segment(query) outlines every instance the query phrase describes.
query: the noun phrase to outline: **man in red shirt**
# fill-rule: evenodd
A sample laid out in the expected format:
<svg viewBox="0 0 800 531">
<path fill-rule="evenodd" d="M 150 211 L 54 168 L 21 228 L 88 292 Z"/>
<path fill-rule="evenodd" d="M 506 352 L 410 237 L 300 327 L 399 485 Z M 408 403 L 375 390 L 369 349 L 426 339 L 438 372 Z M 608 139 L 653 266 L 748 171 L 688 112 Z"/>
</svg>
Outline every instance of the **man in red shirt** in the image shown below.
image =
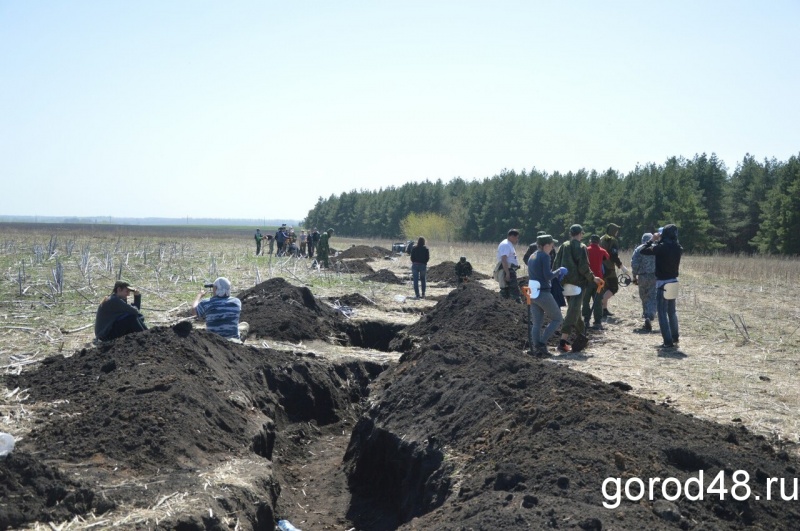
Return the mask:
<svg viewBox="0 0 800 531">
<path fill-rule="evenodd" d="M 584 293 L 582 311 L 585 327 L 590 329 L 590 320 L 593 315 L 594 323 L 591 328 L 597 330 L 602 330 L 602 324 L 603 310 L 600 298 L 603 294 L 597 292 L 597 284 L 589 286 Z M 595 277 L 604 278 L 603 261 L 611 259 L 609 253 L 600 246 L 600 237 L 594 233 L 590 238 L 590 244 L 587 248 L 590 268 Z"/>
</svg>

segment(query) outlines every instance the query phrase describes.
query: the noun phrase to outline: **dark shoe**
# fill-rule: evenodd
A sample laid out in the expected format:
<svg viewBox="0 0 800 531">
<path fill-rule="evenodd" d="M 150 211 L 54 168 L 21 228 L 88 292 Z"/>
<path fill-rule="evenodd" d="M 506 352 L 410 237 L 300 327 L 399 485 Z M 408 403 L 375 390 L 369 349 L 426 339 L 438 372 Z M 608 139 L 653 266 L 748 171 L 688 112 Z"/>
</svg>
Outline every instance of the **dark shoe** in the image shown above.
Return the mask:
<svg viewBox="0 0 800 531">
<path fill-rule="evenodd" d="M 663 349 L 670 349 L 675 348 L 675 345 L 672 343 L 664 343 L 660 345 L 656 348 Z"/>
<path fill-rule="evenodd" d="M 590 328 L 590 318 L 584 318 L 584 325 L 586 329 Z"/>
<path fill-rule="evenodd" d="M 602 316 L 605 317 L 613 316 L 614 314 L 611 312 L 606 308 L 605 309 L 604 307 Z"/>
<path fill-rule="evenodd" d="M 652 325 L 650 319 L 645 319 L 643 330 L 644 330 L 648 332 L 652 331 Z"/>
<path fill-rule="evenodd" d="M 674 337 L 673 339 L 673 343 L 676 344 L 680 343 L 679 342 L 679 337 Z"/>
<path fill-rule="evenodd" d="M 570 344 L 566 341 L 561 339 L 557 348 L 558 351 L 567 353 L 572 351 Z"/>
<path fill-rule="evenodd" d="M 571 352 L 577 352 L 581 351 L 585 349 L 589 342 L 588 337 L 583 334 L 577 334 L 576 338 L 572 341 Z"/>
<path fill-rule="evenodd" d="M 546 344 L 542 343 L 538 344 L 534 352 L 536 356 L 544 356 L 542 357 L 550 356 L 550 353 Z"/>
<path fill-rule="evenodd" d="M 591 326 L 591 329 L 596 330 L 604 330 L 604 328 L 601 322 L 597 321 Z"/>
</svg>

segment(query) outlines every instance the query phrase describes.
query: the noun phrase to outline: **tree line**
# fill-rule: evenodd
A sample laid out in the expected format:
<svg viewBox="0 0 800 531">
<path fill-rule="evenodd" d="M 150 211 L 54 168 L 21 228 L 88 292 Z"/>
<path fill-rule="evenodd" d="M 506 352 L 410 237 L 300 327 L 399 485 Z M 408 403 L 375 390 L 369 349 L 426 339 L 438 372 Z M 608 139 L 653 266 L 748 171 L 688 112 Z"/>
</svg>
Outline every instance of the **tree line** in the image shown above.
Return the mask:
<svg viewBox="0 0 800 531">
<path fill-rule="evenodd" d="M 800 160 L 797 155 L 782 163 L 774 158 L 760 161 L 747 154 L 731 174 L 716 156 L 703 153 L 691 159 L 672 157 L 662 164 L 640 165 L 625 175 L 613 169 L 546 174 L 535 169 L 528 171 L 505 170 L 494 176 L 472 181 L 456 178 L 446 183 L 428 181 L 372 190 L 351 191 L 319 199 L 304 221 L 305 226 L 333 226 L 338 233 L 354 237 L 405 238 L 416 239 L 416 234 L 403 234 L 410 216 L 433 215 L 446 220 L 454 241 L 500 241 L 511 227 L 521 229 L 521 243 L 533 242 L 537 231 L 543 230 L 560 239 L 564 238 L 571 224 L 580 223 L 587 233 L 603 234 L 608 223 L 621 224 L 620 239 L 623 247 L 632 248 L 639 243 L 643 232 L 651 232 L 669 222 L 679 226 L 679 239 L 686 250 L 696 253 L 726 251 L 735 253 L 800 254 Z"/>
</svg>

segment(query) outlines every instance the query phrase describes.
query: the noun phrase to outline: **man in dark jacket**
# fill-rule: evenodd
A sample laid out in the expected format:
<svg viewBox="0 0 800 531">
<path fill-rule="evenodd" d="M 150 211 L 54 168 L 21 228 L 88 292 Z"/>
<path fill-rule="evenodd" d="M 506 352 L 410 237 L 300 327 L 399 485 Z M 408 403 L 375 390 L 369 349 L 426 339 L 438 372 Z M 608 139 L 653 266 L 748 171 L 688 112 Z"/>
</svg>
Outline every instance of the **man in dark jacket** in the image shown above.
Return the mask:
<svg viewBox="0 0 800 531">
<path fill-rule="evenodd" d="M 659 348 L 673 348 L 679 341 L 679 329 L 676 308 L 676 298 L 665 298 L 665 289 L 668 284 L 678 283 L 679 267 L 683 249 L 678 240 L 678 228 L 673 224 L 669 224 L 655 234 L 651 240 L 645 243 L 640 252 L 644 256 L 651 255 L 655 256 L 655 270 L 657 294 L 657 312 L 663 343 Z"/>
<path fill-rule="evenodd" d="M 105 341 L 117 338 L 128 334 L 147 330 L 143 316 L 139 311 L 141 307 L 141 293 L 124 281 L 117 281 L 114 286 L 112 294 L 105 298 L 98 307 L 95 324 L 95 334 L 97 339 Z M 127 303 L 127 299 L 131 292 L 134 296 L 134 301 L 132 305 Z"/>
</svg>

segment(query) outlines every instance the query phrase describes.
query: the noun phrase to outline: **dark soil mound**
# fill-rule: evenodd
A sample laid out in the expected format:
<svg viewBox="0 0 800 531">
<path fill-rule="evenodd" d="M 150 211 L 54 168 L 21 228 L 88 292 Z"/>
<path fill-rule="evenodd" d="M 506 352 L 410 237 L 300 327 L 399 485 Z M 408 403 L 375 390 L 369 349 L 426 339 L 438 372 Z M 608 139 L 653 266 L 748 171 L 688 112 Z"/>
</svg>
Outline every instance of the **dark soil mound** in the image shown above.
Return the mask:
<svg viewBox="0 0 800 531">
<path fill-rule="evenodd" d="M 272 278 L 240 293 L 238 297 L 242 302 L 241 320 L 250 324 L 250 334 L 255 336 L 293 342 L 312 339 L 325 339 L 335 335 L 343 318 L 339 313 L 325 304 L 319 304 L 308 288 L 293 286 L 281 278 Z"/>
<path fill-rule="evenodd" d="M 101 515 L 114 507 L 114 503 L 96 495 L 94 491 L 81 484 L 67 478 L 57 470 L 44 464 L 27 452 L 23 451 L 15 451 L 0 462 L 0 529 L 15 528 L 34 521 L 55 522 L 71 520 L 74 514 L 85 514 L 91 511 Z"/>
<path fill-rule="evenodd" d="M 436 339 L 380 376 L 371 394 L 372 407 L 353 432 L 345 461 L 353 491 L 372 498 L 373 505 L 363 504 L 357 521 L 378 521 L 371 529 L 391 529 L 414 518 L 408 529 L 739 529 L 751 526 L 760 529 L 795 529 L 800 515 L 796 502 L 777 501 L 774 487 L 771 501 L 766 501 L 765 481 L 769 477 L 796 478 L 800 464 L 783 452 L 776 453 L 763 437 L 752 436 L 747 430 L 702 421 L 627 394 L 588 375 L 500 348 L 475 347 L 442 326 Z M 731 489 L 735 470 L 747 471 L 753 496 L 745 502 L 706 493 L 704 500 L 690 501 L 684 493 L 675 502 L 666 501 L 657 482 L 653 500 L 623 501 L 617 509 L 605 508 L 602 503 L 613 504 L 602 492 L 606 478 L 621 478 L 622 495 L 627 479 L 675 478 L 683 483 L 703 470 L 706 490 L 719 472 L 725 473 L 725 488 Z M 610 499 L 617 493 L 612 484 L 605 487 Z M 629 490 L 634 497 L 640 490 L 635 482 Z M 503 314 L 486 316 L 490 322 Z"/>
<path fill-rule="evenodd" d="M 444 262 L 428 268 L 426 278 L 428 282 L 432 282 L 443 283 L 454 286 L 458 283 L 455 274 L 455 263 L 451 261 L 444 261 Z M 482 280 L 490 278 L 489 276 L 474 270 L 471 277 L 472 280 Z"/>
<path fill-rule="evenodd" d="M 38 498 L 2 496 L 3 512 L 26 514 L 31 503 L 41 502 L 25 519 L 39 518 L 59 500 L 63 511 L 79 514 L 97 506 L 90 491 L 78 489 L 38 464 L 10 468 L 28 452 L 44 462 L 92 463 L 110 474 L 102 483 L 133 476 L 136 488 L 104 490 L 109 499 L 102 507 L 111 507 L 115 501 L 152 504 L 157 495 L 196 488 L 201 496 L 205 489 L 197 474 L 197 469 L 219 466 L 236 458 L 251 461 L 252 474 L 265 470 L 254 481 L 263 492 L 258 497 L 242 488 L 230 487 L 224 497 L 210 497 L 196 505 L 204 528 L 221 528 L 220 516 L 208 519 L 208 506 L 216 516 L 234 512 L 245 518 L 251 528 L 272 529 L 279 487 L 269 471 L 274 449 L 289 439 L 281 434 L 295 423 L 338 426 L 341 421 L 354 422 L 356 414 L 353 404 L 366 395 L 366 386 L 385 366 L 375 363 L 348 361 L 333 363 L 287 353 L 235 344 L 184 322 L 173 328 L 156 328 L 75 353 L 71 358 L 48 357 L 38 370 L 9 378 L 10 385 L 29 389 L 33 400 L 44 402 L 60 401 L 55 413 L 36 426 L 0 469 L 6 475 L 0 485 L 33 484 Z M 279 452 L 287 456 L 293 452 L 288 442 Z M 161 523 L 164 528 L 178 527 L 181 522 Z M 157 475 L 158 482 L 145 479 Z"/>
<path fill-rule="evenodd" d="M 332 268 L 342 273 L 352 273 L 365 274 L 374 273 L 374 269 L 367 263 L 369 259 L 347 260 L 331 259 Z"/>
<path fill-rule="evenodd" d="M 357 245 L 338 253 L 337 258 L 344 259 L 359 258 L 357 259 L 370 258 L 381 258 L 391 255 L 393 251 L 376 246 L 371 247 L 363 245 Z"/>
<path fill-rule="evenodd" d="M 378 282 L 392 284 L 403 284 L 406 282 L 404 280 L 398 277 L 391 271 L 387 269 L 382 269 L 372 274 L 362 277 L 361 280 L 364 281 Z"/>
<path fill-rule="evenodd" d="M 494 350 L 500 347 L 514 351 L 520 351 L 525 347 L 526 339 L 524 331 L 527 330 L 527 306 L 522 305 L 501 297 L 498 292 L 493 292 L 476 283 L 467 283 L 455 289 L 417 322 L 405 328 L 393 341 L 390 348 L 397 351 L 408 351 L 414 343 L 438 343 L 444 338 L 452 338 L 469 344 L 476 348 L 486 350 Z"/>
</svg>

